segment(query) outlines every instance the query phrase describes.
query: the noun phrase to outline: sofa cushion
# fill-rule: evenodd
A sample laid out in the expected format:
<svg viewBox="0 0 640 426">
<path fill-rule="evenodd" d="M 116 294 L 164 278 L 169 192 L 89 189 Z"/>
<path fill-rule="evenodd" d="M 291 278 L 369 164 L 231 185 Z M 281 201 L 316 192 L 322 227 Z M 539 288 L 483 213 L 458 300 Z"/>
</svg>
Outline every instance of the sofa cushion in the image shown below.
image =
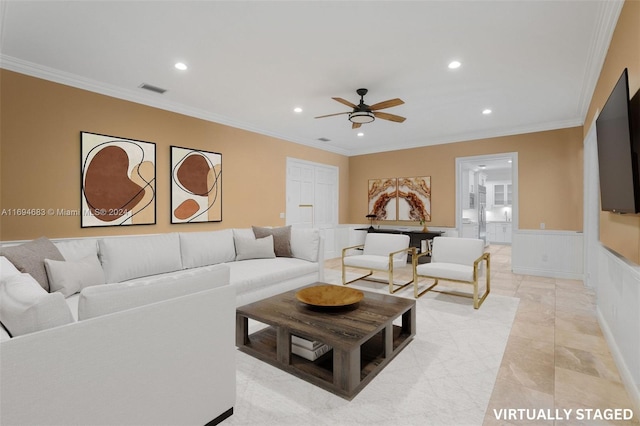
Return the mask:
<svg viewBox="0 0 640 426">
<path fill-rule="evenodd" d="M 279 257 L 271 259 L 257 259 L 228 263 L 230 270 L 230 282 L 236 289 L 237 294 L 242 294 L 255 289 L 267 287 L 307 274 L 318 272 L 318 264 L 309 262 L 295 258 L 290 258 Z"/>
<path fill-rule="evenodd" d="M 12 337 L 10 335 L 4 326 L 0 323 L 0 342 L 7 340 L 8 340 Z"/>
<path fill-rule="evenodd" d="M 6 257 L 2 256 L 0 256 L 0 279 L 14 275 L 19 275 L 20 271 L 16 268 L 14 264 L 9 261 Z"/>
<path fill-rule="evenodd" d="M 287 226 L 274 228 L 259 227 L 253 226 L 252 229 L 256 238 L 257 239 L 266 237 L 272 234 L 273 238 L 274 250 L 276 257 L 293 257 L 291 250 L 291 246 L 290 242 L 291 238 L 291 225 Z"/>
<path fill-rule="evenodd" d="M 236 251 L 236 261 L 251 259 L 270 258 L 276 258 L 273 243 L 273 236 L 270 235 L 267 237 L 256 239 L 240 237 L 234 236 L 234 239 Z"/>
<path fill-rule="evenodd" d="M 312 262 L 318 262 L 319 251 L 320 235 L 318 229 L 302 228 L 291 228 L 291 250 L 294 257 Z"/>
<path fill-rule="evenodd" d="M 230 228 L 225 230 L 206 232 L 183 232 L 179 234 L 183 268 L 192 268 L 234 261 L 236 255 L 235 250 L 233 233 Z"/>
<path fill-rule="evenodd" d="M 50 292 L 59 292 L 68 297 L 82 290 L 82 288 L 90 286 L 104 284 L 105 279 L 102 267 L 95 253 L 77 261 L 58 261 L 45 259 L 45 267 L 48 275 L 50 286 Z"/>
<path fill-rule="evenodd" d="M 72 239 L 53 242 L 63 256 L 66 261 L 73 261 L 82 259 L 92 255 L 98 257 L 98 243 L 97 239 L 91 238 L 85 239 Z"/>
<path fill-rule="evenodd" d="M 229 267 L 225 265 L 216 265 L 211 267 L 194 269 L 160 277 L 151 277 L 147 279 L 132 282 L 108 284 L 84 288 L 81 292 L 78 303 L 78 319 L 83 320 L 107 314 L 137 307 L 218 287 L 229 284 Z"/>
<path fill-rule="evenodd" d="M 45 290 L 49 291 L 49 284 L 44 264 L 44 259 L 49 259 L 62 261 L 65 260 L 61 253 L 52 242 L 45 237 L 42 237 L 37 239 L 17 246 L 5 247 L 0 250 L 0 255 L 4 256 L 10 260 L 16 267 L 21 272 L 30 274 Z"/>
<path fill-rule="evenodd" d="M 170 233 L 166 234 L 129 237 L 117 237 L 101 239 L 98 241 L 100 257 L 107 283 L 116 283 L 140 277 L 155 275 L 161 273 L 174 271 L 182 269 L 179 237 L 177 233 Z"/>
<path fill-rule="evenodd" d="M 73 317 L 61 293 L 49 293 L 29 274 L 23 273 L 18 275 L 13 275 L 0 280 L 0 321 L 13 337 L 58 326 L 73 322 Z"/>
</svg>

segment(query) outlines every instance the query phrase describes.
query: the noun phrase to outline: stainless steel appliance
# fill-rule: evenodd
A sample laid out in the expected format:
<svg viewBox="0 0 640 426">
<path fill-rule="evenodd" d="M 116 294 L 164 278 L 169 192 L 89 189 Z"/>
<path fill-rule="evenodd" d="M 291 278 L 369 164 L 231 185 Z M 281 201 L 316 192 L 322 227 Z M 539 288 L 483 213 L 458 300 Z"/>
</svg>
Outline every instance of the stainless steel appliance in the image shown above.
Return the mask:
<svg viewBox="0 0 640 426">
<path fill-rule="evenodd" d="M 478 213 L 478 225 L 479 234 L 478 238 L 483 240 L 486 246 L 487 239 L 486 241 L 486 187 L 482 185 L 478 185 L 478 207 L 477 205 Z"/>
</svg>

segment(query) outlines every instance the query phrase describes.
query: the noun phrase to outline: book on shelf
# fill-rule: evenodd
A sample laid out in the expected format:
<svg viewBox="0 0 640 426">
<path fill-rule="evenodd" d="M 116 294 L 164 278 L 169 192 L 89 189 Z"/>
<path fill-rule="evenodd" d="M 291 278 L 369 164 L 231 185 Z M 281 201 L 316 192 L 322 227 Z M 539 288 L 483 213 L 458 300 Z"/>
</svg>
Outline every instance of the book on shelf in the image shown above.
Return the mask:
<svg viewBox="0 0 640 426">
<path fill-rule="evenodd" d="M 292 344 L 308 349 L 313 350 L 323 345 L 323 343 L 319 341 L 312 341 L 292 334 L 291 338 L 292 340 Z"/>
<path fill-rule="evenodd" d="M 292 353 L 311 361 L 315 361 L 318 358 L 326 353 L 332 349 L 330 345 L 323 344 L 319 347 L 315 349 L 308 349 L 297 345 L 292 343 L 291 349 Z"/>
</svg>

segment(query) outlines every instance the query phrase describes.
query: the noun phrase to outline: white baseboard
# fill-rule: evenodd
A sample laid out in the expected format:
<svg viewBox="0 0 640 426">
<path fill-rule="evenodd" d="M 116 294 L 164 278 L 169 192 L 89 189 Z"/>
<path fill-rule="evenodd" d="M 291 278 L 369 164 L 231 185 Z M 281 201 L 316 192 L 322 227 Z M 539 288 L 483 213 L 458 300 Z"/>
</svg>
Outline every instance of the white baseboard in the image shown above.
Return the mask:
<svg viewBox="0 0 640 426">
<path fill-rule="evenodd" d="M 544 277 L 564 279 L 575 280 L 582 280 L 584 277 L 582 273 L 553 270 L 549 269 L 549 270 L 544 269 L 521 267 L 512 267 L 512 272 L 516 274 L 523 275 L 528 275 Z"/>
</svg>

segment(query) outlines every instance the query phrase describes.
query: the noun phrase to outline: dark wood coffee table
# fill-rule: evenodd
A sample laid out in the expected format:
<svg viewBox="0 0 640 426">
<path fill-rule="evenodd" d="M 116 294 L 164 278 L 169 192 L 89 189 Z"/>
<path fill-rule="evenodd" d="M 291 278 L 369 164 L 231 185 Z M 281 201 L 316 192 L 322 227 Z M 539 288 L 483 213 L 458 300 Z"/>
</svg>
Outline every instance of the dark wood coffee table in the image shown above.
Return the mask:
<svg viewBox="0 0 640 426">
<path fill-rule="evenodd" d="M 313 308 L 298 301 L 295 296 L 297 289 L 237 308 L 236 315 L 236 344 L 240 350 L 322 388 L 347 399 L 352 399 L 411 341 L 416 331 L 416 300 L 364 291 L 364 298 L 355 305 L 344 308 Z M 312 362 L 291 352 L 291 334 L 311 340 L 317 340 L 332 346 L 333 350 Z M 248 326 L 249 318 L 270 326 L 249 335 Z M 401 318 L 401 325 L 392 324 L 397 318 Z"/>
</svg>

